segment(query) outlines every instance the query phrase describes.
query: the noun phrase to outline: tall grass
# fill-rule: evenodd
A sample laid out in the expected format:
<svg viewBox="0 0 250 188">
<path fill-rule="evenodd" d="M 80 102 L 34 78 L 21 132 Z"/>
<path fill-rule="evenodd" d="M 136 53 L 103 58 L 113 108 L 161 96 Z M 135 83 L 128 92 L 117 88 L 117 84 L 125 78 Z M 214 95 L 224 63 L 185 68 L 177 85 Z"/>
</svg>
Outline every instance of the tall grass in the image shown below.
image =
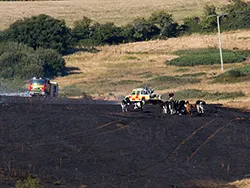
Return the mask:
<svg viewBox="0 0 250 188">
<path fill-rule="evenodd" d="M 193 84 L 200 83 L 201 80 L 199 78 L 193 77 L 174 76 L 156 76 L 155 78 L 148 80 L 145 84 L 151 87 L 157 88 L 157 90 L 163 90 L 175 87 L 180 85 Z"/>
<path fill-rule="evenodd" d="M 208 100 L 220 100 L 233 98 L 242 97 L 246 95 L 241 91 L 235 92 L 209 92 L 200 90 L 192 89 L 186 89 L 188 90 L 184 90 L 176 92 L 176 98 L 179 99 L 192 99 L 192 98 Z"/>
<path fill-rule="evenodd" d="M 197 77 L 204 76 L 207 74 L 204 72 L 200 72 L 196 73 L 184 74 L 180 75 L 180 77 Z"/>
<path fill-rule="evenodd" d="M 76 97 L 76 96 L 88 99 L 92 98 L 89 96 L 90 95 L 86 93 L 85 90 L 77 85 L 69 85 L 71 86 L 66 86 L 61 89 L 60 93 L 60 97 Z"/>
<path fill-rule="evenodd" d="M 111 83 L 111 85 L 127 85 L 132 84 L 137 85 L 135 84 L 143 83 L 141 81 L 133 80 L 122 80 L 120 81 Z"/>
<path fill-rule="evenodd" d="M 172 85 L 179 84 L 190 84 L 199 83 L 200 81 L 200 79 L 191 77 L 183 76 L 158 76 L 154 78 L 150 81 L 157 83 L 161 83 L 174 84 Z"/>
<path fill-rule="evenodd" d="M 203 65 L 207 65 L 220 64 L 220 57 L 219 50 L 214 48 L 209 48 L 205 49 L 185 50 L 178 51 L 174 53 L 180 56 L 180 57 L 172 59 L 171 61 L 166 61 L 166 64 L 170 65 L 181 66 L 190 66 Z M 248 52 L 237 52 L 230 50 L 224 50 L 223 53 L 223 59 L 224 63 L 232 63 L 241 62 L 245 61 L 249 54 Z"/>
</svg>

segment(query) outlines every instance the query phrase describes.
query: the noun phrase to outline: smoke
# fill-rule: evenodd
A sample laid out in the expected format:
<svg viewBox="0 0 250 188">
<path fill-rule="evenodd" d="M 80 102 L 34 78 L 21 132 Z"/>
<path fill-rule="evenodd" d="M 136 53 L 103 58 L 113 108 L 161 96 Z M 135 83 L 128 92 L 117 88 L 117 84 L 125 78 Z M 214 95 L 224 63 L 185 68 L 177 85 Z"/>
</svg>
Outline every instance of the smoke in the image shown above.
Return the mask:
<svg viewBox="0 0 250 188">
<path fill-rule="evenodd" d="M 4 79 L 0 79 L 0 95 L 3 96 L 16 96 L 25 97 L 29 97 L 29 93 L 27 89 L 24 88 L 24 83 L 20 82 L 21 81 L 12 80 L 12 81 Z"/>
<path fill-rule="evenodd" d="M 0 96 L 13 96 L 26 97 L 30 97 L 29 92 L 21 92 L 17 93 L 19 92 L 10 93 L 6 93 L 2 92 L 4 93 L 0 93 Z"/>
</svg>

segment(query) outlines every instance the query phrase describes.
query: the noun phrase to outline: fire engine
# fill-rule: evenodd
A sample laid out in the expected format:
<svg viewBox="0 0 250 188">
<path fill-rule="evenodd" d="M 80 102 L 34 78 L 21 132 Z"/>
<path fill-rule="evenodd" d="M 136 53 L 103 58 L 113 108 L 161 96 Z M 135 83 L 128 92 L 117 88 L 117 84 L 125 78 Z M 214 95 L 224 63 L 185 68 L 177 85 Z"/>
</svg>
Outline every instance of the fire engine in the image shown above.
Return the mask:
<svg viewBox="0 0 250 188">
<path fill-rule="evenodd" d="M 54 82 L 47 78 L 41 78 L 33 77 L 29 82 L 29 95 L 32 96 L 37 96 L 52 97 L 56 97 L 58 94 L 58 83 L 56 82 Z"/>
</svg>

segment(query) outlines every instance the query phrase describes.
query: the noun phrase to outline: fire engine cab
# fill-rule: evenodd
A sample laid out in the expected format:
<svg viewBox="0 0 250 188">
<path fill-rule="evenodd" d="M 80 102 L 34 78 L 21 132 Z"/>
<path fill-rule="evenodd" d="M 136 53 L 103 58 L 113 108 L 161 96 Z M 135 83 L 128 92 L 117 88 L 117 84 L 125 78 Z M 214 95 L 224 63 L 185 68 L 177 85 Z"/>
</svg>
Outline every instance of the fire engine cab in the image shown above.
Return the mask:
<svg viewBox="0 0 250 188">
<path fill-rule="evenodd" d="M 46 78 L 39 78 L 33 77 L 29 82 L 29 94 L 30 96 L 34 96 L 55 97 L 58 95 L 58 83 L 56 82 L 52 82 L 50 79 Z"/>
</svg>

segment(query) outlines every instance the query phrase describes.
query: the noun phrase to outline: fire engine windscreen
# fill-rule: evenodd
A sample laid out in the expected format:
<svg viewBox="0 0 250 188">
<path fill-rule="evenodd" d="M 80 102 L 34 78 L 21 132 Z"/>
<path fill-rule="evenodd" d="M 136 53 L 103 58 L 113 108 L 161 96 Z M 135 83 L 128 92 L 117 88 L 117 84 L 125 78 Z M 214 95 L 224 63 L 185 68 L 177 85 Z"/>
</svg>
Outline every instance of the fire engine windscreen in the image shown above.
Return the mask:
<svg viewBox="0 0 250 188">
<path fill-rule="evenodd" d="M 37 83 L 35 84 L 43 85 L 44 84 L 44 80 L 42 79 L 32 79 L 31 82 L 32 84 Z"/>
</svg>

